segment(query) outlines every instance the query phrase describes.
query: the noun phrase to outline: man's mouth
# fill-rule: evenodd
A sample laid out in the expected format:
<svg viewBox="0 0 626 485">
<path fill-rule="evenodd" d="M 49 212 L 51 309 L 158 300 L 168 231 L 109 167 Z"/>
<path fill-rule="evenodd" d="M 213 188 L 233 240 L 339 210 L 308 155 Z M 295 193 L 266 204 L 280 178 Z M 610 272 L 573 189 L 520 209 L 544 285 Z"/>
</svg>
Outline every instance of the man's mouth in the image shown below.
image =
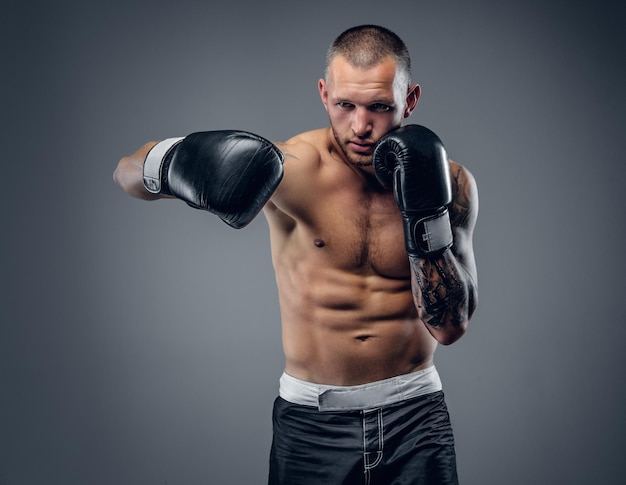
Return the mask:
<svg viewBox="0 0 626 485">
<path fill-rule="evenodd" d="M 349 145 L 353 151 L 362 154 L 369 154 L 373 153 L 374 148 L 374 144 L 372 143 L 367 143 L 356 141 L 351 141 L 350 140 Z"/>
</svg>

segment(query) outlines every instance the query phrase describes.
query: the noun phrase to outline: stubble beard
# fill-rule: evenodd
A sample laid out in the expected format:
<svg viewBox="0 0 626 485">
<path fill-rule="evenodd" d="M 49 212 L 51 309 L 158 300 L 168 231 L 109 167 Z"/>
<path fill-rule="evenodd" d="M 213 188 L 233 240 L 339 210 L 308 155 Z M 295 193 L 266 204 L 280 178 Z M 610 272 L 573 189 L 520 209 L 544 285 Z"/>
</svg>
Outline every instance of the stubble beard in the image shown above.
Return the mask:
<svg viewBox="0 0 626 485">
<path fill-rule="evenodd" d="M 373 164 L 373 155 L 366 156 L 362 155 L 357 155 L 349 151 L 347 142 L 343 142 L 331 124 L 331 130 L 334 137 L 344 156 L 349 163 L 354 166 L 360 168 L 371 167 Z"/>
</svg>

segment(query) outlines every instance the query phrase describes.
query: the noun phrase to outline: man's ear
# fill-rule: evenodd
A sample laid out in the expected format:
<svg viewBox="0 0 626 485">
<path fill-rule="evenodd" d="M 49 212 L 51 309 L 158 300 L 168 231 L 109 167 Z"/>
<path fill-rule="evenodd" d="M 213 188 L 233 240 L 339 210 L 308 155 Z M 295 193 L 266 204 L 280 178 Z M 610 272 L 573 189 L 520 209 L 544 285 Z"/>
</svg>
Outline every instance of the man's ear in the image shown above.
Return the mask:
<svg viewBox="0 0 626 485">
<path fill-rule="evenodd" d="M 421 94 L 421 89 L 418 84 L 414 84 L 408 89 L 406 101 L 406 107 L 404 113 L 404 119 L 410 116 L 414 110 L 417 104 Z"/>
<path fill-rule="evenodd" d="M 318 90 L 320 94 L 320 97 L 325 108 L 327 112 L 328 110 L 328 93 L 326 83 L 324 79 L 320 79 L 318 82 Z"/>
</svg>

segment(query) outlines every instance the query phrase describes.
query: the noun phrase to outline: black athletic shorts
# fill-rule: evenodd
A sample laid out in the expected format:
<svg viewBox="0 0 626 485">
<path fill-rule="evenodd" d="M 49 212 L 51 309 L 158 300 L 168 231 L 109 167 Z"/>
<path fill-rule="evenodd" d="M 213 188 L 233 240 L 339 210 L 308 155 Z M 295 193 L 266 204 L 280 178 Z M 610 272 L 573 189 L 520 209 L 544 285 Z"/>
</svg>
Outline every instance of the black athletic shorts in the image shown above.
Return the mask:
<svg viewBox="0 0 626 485">
<path fill-rule="evenodd" d="M 453 434 L 443 392 L 437 391 L 397 403 L 369 410 L 332 412 L 319 411 L 317 407 L 291 403 L 280 397 L 275 400 L 273 414 L 273 439 L 270 460 L 269 485 L 419 485 L 458 484 Z"/>
</svg>

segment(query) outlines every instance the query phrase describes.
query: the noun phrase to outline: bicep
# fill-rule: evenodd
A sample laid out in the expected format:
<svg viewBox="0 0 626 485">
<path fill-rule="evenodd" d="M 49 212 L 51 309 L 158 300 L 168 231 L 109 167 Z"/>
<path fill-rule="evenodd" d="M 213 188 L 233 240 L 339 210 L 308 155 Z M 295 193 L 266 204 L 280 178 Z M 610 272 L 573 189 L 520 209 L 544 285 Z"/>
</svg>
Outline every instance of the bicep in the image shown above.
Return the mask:
<svg viewBox="0 0 626 485">
<path fill-rule="evenodd" d="M 476 280 L 476 268 L 473 250 L 473 234 L 478 215 L 478 191 L 476 182 L 472 174 L 464 167 L 452 161 L 451 166 L 451 173 L 453 200 L 449 207 L 450 217 L 454 239 L 452 250 L 456 257 L 470 274 Z"/>
</svg>

